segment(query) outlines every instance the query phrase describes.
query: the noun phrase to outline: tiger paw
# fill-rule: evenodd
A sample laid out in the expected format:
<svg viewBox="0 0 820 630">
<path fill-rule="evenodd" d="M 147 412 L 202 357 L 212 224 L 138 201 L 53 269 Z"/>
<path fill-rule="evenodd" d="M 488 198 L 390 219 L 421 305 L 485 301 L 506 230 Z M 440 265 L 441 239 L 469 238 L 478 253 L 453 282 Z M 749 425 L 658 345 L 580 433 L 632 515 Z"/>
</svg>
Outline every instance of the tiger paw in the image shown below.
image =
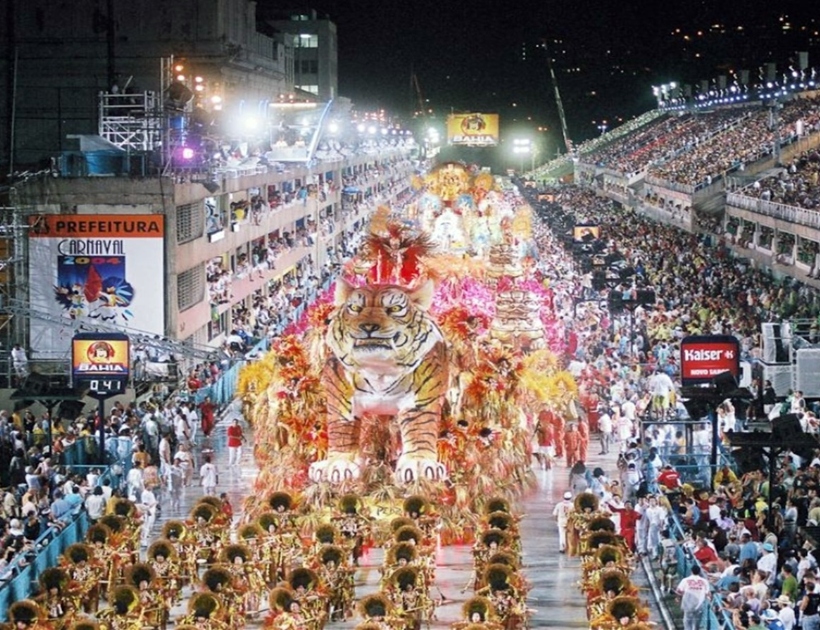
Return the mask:
<svg viewBox="0 0 820 630">
<path fill-rule="evenodd" d="M 400 456 L 396 466 L 395 477 L 397 483 L 410 483 L 424 479 L 432 481 L 444 481 L 447 477 L 447 471 L 444 465 L 433 458 L 421 458 L 408 455 Z"/>
<path fill-rule="evenodd" d="M 332 484 L 339 484 L 346 481 L 353 481 L 359 478 L 360 472 L 360 467 L 358 463 L 349 456 L 336 456 L 325 460 L 314 462 L 309 469 L 309 478 L 315 482 L 328 482 Z"/>
</svg>

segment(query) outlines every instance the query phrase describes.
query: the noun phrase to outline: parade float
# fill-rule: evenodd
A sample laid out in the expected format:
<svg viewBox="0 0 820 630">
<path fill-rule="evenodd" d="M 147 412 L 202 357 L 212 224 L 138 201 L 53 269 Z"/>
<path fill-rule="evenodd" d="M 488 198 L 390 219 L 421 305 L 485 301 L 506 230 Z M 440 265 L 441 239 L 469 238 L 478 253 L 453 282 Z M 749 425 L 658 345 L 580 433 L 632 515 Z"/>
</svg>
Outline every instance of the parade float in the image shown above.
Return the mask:
<svg viewBox="0 0 820 630">
<path fill-rule="evenodd" d="M 340 495 L 350 492 L 361 498 L 364 512 L 387 519 L 400 515 L 399 501 L 410 493 L 426 497 L 435 507 L 443 542 L 473 541 L 484 497 L 500 494 L 513 500 L 532 484 L 531 451 L 536 420 L 546 412 L 557 419 L 567 415 L 578 393 L 574 379 L 561 367 L 564 333 L 552 310 L 552 293 L 535 271 L 530 209 L 513 194 L 494 189 L 492 175 L 452 163 L 444 165 L 416 183 L 420 188 L 415 203 L 400 214 L 383 207 L 374 215 L 364 251 L 346 265 L 334 288 L 308 311 L 302 321 L 274 342 L 269 353 L 243 370 L 239 386 L 255 438 L 254 451 L 260 470 L 247 510 L 254 517 L 267 510 L 266 497 L 277 491 L 291 492 L 305 517 L 304 534 L 332 512 Z"/>
</svg>

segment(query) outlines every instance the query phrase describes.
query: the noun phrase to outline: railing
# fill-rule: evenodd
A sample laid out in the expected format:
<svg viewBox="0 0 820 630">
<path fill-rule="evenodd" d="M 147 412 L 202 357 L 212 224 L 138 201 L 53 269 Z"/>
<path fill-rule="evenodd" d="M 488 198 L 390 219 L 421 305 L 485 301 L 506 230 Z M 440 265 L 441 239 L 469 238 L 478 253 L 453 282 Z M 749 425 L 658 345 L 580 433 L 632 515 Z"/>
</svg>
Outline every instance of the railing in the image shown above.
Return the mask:
<svg viewBox="0 0 820 630">
<path fill-rule="evenodd" d="M 703 615 L 698 627 L 704 630 L 735 630 L 731 615 L 725 608 L 721 594 L 711 585 L 711 604 L 704 606 Z M 695 565 L 701 566 L 699 562 L 692 554 L 690 550 L 683 545 L 685 538 L 684 530 L 677 516 L 673 514 L 670 518 L 670 531 L 676 540 L 677 567 L 676 568 L 679 580 L 691 574 L 691 568 Z M 701 565 L 702 576 L 707 574 Z"/>
<path fill-rule="evenodd" d="M 727 198 L 727 205 L 782 220 L 788 222 L 813 228 L 820 229 L 820 212 L 812 210 L 752 197 L 739 193 L 728 193 Z"/>
<path fill-rule="evenodd" d="M 246 360 L 240 360 L 221 373 L 218 379 L 211 385 L 198 389 L 194 395 L 194 400 L 197 404 L 203 402 L 206 396 L 219 407 L 229 404 L 235 397 L 240 370 L 246 365 Z M 329 289 L 335 278 L 331 277 L 326 280 L 313 291 L 309 291 L 300 305 L 291 309 L 287 318 L 288 321 L 281 324 L 275 334 L 280 334 L 291 324 L 298 322 L 305 312 L 321 293 Z M 246 355 L 256 355 L 266 352 L 269 348 L 269 338 L 262 338 Z"/>
<path fill-rule="evenodd" d="M 61 530 L 51 527 L 34 542 L 37 552 L 21 553 L 6 569 L 0 576 L 0 619 L 6 620 L 9 608 L 12 603 L 29 597 L 40 574 L 46 569 L 57 564 L 60 556 L 69 545 L 82 541 L 89 526 L 88 516 L 81 506 L 75 508 L 73 521 Z"/>
</svg>

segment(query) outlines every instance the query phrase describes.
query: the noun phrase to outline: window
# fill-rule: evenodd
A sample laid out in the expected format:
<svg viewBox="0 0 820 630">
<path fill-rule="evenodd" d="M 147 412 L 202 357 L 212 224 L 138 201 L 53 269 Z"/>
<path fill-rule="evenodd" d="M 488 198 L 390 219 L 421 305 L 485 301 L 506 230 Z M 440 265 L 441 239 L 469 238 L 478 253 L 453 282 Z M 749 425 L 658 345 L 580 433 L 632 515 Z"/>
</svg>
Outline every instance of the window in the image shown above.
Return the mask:
<svg viewBox="0 0 820 630">
<path fill-rule="evenodd" d="M 319 39 L 318 34 L 301 33 L 293 36 L 293 48 L 319 48 Z"/>
<path fill-rule="evenodd" d="M 208 325 L 208 340 L 212 341 L 217 337 L 227 331 L 229 311 L 227 311 L 220 314 L 214 315 Z"/>
<path fill-rule="evenodd" d="M 177 279 L 177 286 L 178 308 L 180 312 L 185 310 L 201 302 L 205 296 L 205 271 L 204 266 L 200 265 L 178 274 Z"/>
<path fill-rule="evenodd" d="M 181 205 L 176 207 L 177 244 L 181 244 L 186 243 L 201 237 L 203 234 L 205 222 L 205 217 L 202 208 L 202 201 L 193 203 Z"/>
<path fill-rule="evenodd" d="M 318 74 L 318 60 L 314 59 L 304 59 L 299 61 L 299 72 L 302 74 Z"/>
<path fill-rule="evenodd" d="M 318 95 L 319 90 L 319 86 L 317 85 L 298 85 L 297 88 L 302 90 L 313 94 Z"/>
</svg>

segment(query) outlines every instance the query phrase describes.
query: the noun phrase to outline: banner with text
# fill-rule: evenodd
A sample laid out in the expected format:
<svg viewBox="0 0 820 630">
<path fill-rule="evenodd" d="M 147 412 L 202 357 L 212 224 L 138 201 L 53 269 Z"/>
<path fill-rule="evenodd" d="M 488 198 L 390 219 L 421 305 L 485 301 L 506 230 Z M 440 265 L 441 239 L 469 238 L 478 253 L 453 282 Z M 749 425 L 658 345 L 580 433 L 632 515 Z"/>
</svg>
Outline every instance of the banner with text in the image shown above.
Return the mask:
<svg viewBox="0 0 820 630">
<path fill-rule="evenodd" d="M 729 371 L 736 379 L 740 380 L 740 349 L 738 340 L 730 335 L 699 335 L 686 337 L 681 340 L 680 360 L 682 385 L 687 386 L 708 383 L 717 375 Z"/>
<path fill-rule="evenodd" d="M 30 306 L 33 312 L 30 324 L 32 356 L 42 358 L 58 357 L 65 354 L 70 347 L 76 323 L 100 324 L 160 335 L 164 334 L 164 217 L 156 215 L 118 215 L 38 215 L 29 218 L 29 258 Z"/>
<path fill-rule="evenodd" d="M 498 144 L 499 136 L 499 114 L 469 113 L 471 114 L 452 114 L 447 117 L 447 142 L 451 145 L 486 147 L 493 147 Z"/>
</svg>

